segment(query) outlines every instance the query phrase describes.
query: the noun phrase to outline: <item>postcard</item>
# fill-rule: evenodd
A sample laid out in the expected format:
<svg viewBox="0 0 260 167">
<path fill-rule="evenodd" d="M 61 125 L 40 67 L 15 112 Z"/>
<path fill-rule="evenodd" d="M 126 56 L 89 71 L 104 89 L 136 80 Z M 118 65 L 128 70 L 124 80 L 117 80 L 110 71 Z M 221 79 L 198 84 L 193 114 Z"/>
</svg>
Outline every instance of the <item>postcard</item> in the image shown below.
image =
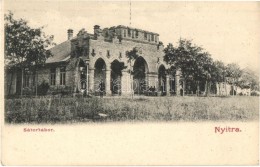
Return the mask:
<svg viewBox="0 0 260 167">
<path fill-rule="evenodd" d="M 206 2 L 164 1 L 99 1 L 73 0 L 4 0 L 2 4 L 2 30 L 1 51 L 2 59 L 1 82 L 2 88 L 1 161 L 2 165 L 92 165 L 239 165 L 259 165 L 259 100 L 260 90 L 259 86 L 260 6 L 260 2 Z"/>
</svg>

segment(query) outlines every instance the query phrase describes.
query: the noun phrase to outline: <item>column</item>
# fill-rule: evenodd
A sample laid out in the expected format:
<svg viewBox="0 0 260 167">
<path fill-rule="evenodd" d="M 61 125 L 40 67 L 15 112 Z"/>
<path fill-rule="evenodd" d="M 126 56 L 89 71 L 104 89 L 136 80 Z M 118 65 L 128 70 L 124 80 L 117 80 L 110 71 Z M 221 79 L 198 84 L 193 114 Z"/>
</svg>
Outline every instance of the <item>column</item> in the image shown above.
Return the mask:
<svg viewBox="0 0 260 167">
<path fill-rule="evenodd" d="M 89 76 L 88 78 L 89 74 L 89 66 L 90 65 L 86 64 L 86 95 L 89 95 Z"/>
<path fill-rule="evenodd" d="M 111 89 L 110 85 L 111 79 L 111 70 L 107 70 L 105 71 L 106 73 L 106 77 L 105 86 L 106 96 L 111 96 L 112 95 L 111 91 L 110 87 Z"/>
<path fill-rule="evenodd" d="M 147 76 L 149 85 L 146 86 L 150 86 L 154 87 L 154 85 L 156 89 L 158 86 L 158 74 L 154 73 L 148 73 Z"/>
<path fill-rule="evenodd" d="M 180 76 L 180 71 L 177 70 L 176 72 L 175 79 L 175 88 L 176 96 L 179 96 L 180 94 L 180 82 L 179 84 Z"/>
<path fill-rule="evenodd" d="M 95 69 L 93 68 L 89 68 L 88 77 L 87 75 L 88 79 L 88 89 L 90 94 L 94 94 L 95 90 L 94 89 L 94 73 Z"/>
<path fill-rule="evenodd" d="M 132 81 L 130 75 L 130 73 L 128 71 L 124 70 L 122 71 L 121 86 L 121 95 L 124 96 L 131 96 L 131 90 L 132 92 L 131 87 Z"/>
<path fill-rule="evenodd" d="M 60 85 L 60 69 L 58 66 L 56 69 L 56 76 L 55 80 L 56 84 L 55 82 L 56 87 L 58 85 Z M 38 77 L 39 77 L 39 76 L 38 75 Z M 38 83 L 37 82 L 37 84 L 38 84 Z"/>
<path fill-rule="evenodd" d="M 149 87 L 155 88 L 155 91 L 153 92 L 149 92 L 150 94 L 154 96 L 159 95 L 158 92 L 159 87 L 158 84 L 158 74 L 155 72 L 151 73 L 153 72 L 149 73 L 148 72 L 147 78 L 148 76 L 148 83 L 147 88 L 148 86 L 147 91 L 149 90 Z"/>
<path fill-rule="evenodd" d="M 75 81 L 74 86 L 74 92 L 76 93 L 80 92 L 80 85 L 81 87 L 80 83 L 80 79 L 79 68 L 77 65 L 75 68 L 74 74 L 75 78 L 74 83 Z M 67 80 L 68 79 L 70 78 L 66 77 L 66 85 L 68 83 Z"/>
<path fill-rule="evenodd" d="M 166 76 L 166 96 L 170 96 L 170 78 L 168 74 Z"/>
</svg>

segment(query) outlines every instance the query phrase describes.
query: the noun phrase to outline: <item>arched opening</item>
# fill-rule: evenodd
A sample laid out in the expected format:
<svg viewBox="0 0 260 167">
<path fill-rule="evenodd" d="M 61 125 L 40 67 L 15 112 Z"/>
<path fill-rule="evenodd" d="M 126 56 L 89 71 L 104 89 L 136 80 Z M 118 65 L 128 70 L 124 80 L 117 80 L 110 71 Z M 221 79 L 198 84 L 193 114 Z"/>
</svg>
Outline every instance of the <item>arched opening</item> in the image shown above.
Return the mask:
<svg viewBox="0 0 260 167">
<path fill-rule="evenodd" d="M 105 88 L 106 76 L 106 66 L 105 61 L 101 58 L 100 58 L 96 61 L 95 65 L 94 80 L 94 87 L 95 93 L 99 93 L 97 94 L 98 96 L 100 92 L 105 92 Z"/>
<path fill-rule="evenodd" d="M 114 60 L 111 64 L 111 91 L 113 95 L 121 95 L 121 84 L 122 70 L 124 67 L 124 63 L 117 61 L 119 60 Z"/>
<path fill-rule="evenodd" d="M 159 90 L 161 93 L 161 95 L 166 95 L 166 70 L 164 66 L 165 65 L 161 65 L 158 70 L 158 82 Z"/>
<path fill-rule="evenodd" d="M 180 95 L 183 96 L 184 94 L 183 89 L 180 89 Z"/>
<path fill-rule="evenodd" d="M 144 94 L 146 89 L 147 89 L 148 84 L 146 80 L 146 75 L 148 72 L 148 67 L 147 63 L 143 57 L 138 57 L 135 61 L 133 68 L 133 80 L 134 78 L 133 89 L 135 94 Z"/>
</svg>

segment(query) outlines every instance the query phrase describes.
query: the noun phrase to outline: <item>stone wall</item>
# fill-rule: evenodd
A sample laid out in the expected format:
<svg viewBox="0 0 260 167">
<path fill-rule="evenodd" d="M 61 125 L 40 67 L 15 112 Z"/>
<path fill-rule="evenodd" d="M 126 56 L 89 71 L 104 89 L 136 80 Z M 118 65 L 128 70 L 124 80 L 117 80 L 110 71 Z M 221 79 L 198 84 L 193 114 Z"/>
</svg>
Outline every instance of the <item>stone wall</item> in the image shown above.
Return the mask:
<svg viewBox="0 0 260 167">
<path fill-rule="evenodd" d="M 126 52 L 133 50 L 134 47 L 139 48 L 139 56 L 142 56 L 147 63 L 148 69 L 146 76 L 149 85 L 157 87 L 156 83 L 158 79 L 158 67 L 163 64 L 166 68 L 168 66 L 162 61 L 164 54 L 162 47 L 158 47 L 158 45 L 145 42 L 139 42 L 129 39 L 122 39 L 120 43 L 118 39 L 113 39 L 111 42 L 105 41 L 103 36 L 98 36 L 97 39 L 89 39 L 89 48 L 90 52 L 89 59 L 89 69 L 95 69 L 95 64 L 97 60 L 101 58 L 105 61 L 106 67 L 106 71 L 109 71 L 106 76 L 106 80 L 110 79 L 109 73 L 111 69 L 111 64 L 114 60 L 118 60 L 119 62 L 123 62 L 127 68 L 123 74 L 121 82 L 122 82 L 121 86 L 124 93 L 121 94 L 130 94 L 124 91 L 131 89 L 131 76 L 126 73 L 130 68 L 130 64 L 126 56 Z M 91 84 L 93 84 L 92 78 L 93 80 L 95 74 L 91 71 L 89 75 L 90 89 L 95 88 Z M 131 62 L 131 66 L 135 65 L 133 60 L 133 62 Z M 110 85 L 106 85 L 109 86 L 110 88 Z"/>
<path fill-rule="evenodd" d="M 140 56 L 142 56 L 146 61 L 148 65 L 149 72 L 157 72 L 157 65 L 158 57 L 161 61 L 163 60 L 163 56 L 164 54 L 162 49 L 158 49 L 158 46 L 153 44 L 148 44 L 139 42 L 134 42 L 130 40 L 122 40 L 120 43 L 119 41 L 107 42 L 101 37 L 96 40 L 90 39 L 90 45 L 89 49 L 90 51 L 94 50 L 95 51 L 95 55 L 90 55 L 90 68 L 94 68 L 95 63 L 98 58 L 102 58 L 106 63 L 107 67 L 109 67 L 112 62 L 117 59 L 118 60 L 125 63 L 129 68 L 129 64 L 127 63 L 126 52 L 132 50 L 134 47 L 141 48 L 141 51 Z M 108 54 L 109 51 L 109 56 Z"/>
</svg>

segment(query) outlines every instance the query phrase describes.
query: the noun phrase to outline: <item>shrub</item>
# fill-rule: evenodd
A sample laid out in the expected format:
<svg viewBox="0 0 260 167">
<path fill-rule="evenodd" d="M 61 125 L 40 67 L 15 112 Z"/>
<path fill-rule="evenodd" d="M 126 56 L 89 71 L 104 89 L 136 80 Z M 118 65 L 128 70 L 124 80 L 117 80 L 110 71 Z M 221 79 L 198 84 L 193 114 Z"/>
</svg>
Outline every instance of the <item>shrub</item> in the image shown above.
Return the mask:
<svg viewBox="0 0 260 167">
<path fill-rule="evenodd" d="M 38 86 L 37 91 L 38 91 L 38 95 L 46 95 L 50 87 L 48 83 L 44 81 Z"/>
<path fill-rule="evenodd" d="M 25 87 L 24 89 L 23 87 L 23 95 L 33 95 L 34 91 L 30 88 L 29 87 Z"/>
<path fill-rule="evenodd" d="M 253 91 L 251 92 L 251 96 L 259 96 L 260 95 L 259 92 Z"/>
</svg>

